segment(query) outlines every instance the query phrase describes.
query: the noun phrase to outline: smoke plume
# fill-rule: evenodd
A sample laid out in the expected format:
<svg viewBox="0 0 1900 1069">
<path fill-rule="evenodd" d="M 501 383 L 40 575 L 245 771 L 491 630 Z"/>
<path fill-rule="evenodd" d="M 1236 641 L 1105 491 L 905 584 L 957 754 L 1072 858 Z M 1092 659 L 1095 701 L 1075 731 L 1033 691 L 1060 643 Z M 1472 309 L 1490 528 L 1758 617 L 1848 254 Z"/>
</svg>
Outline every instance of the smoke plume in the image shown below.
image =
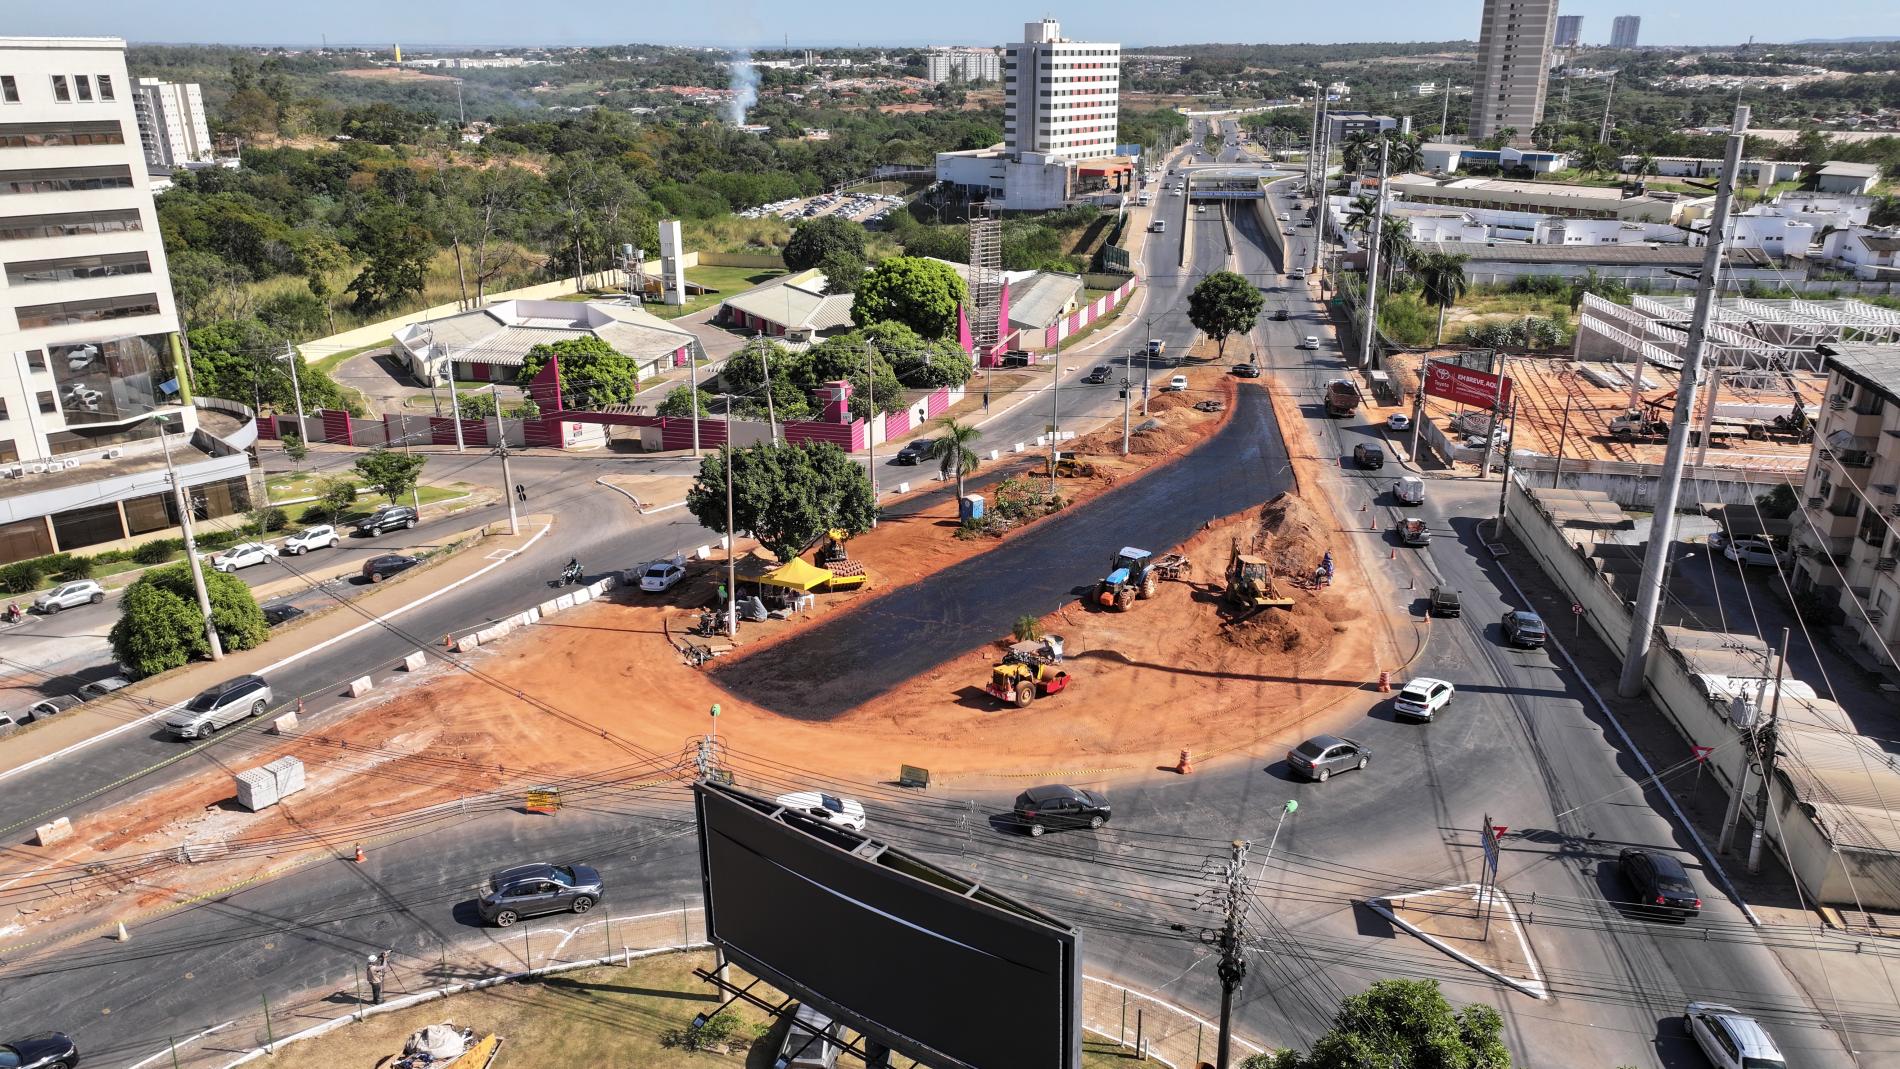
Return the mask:
<svg viewBox="0 0 1900 1069">
<path fill-rule="evenodd" d="M 742 51 L 735 55 L 729 69 L 730 73 L 729 86 L 733 91 L 733 95 L 727 102 L 728 117 L 735 126 L 744 124 L 747 113 L 757 102 L 758 77 L 748 52 Z"/>
</svg>

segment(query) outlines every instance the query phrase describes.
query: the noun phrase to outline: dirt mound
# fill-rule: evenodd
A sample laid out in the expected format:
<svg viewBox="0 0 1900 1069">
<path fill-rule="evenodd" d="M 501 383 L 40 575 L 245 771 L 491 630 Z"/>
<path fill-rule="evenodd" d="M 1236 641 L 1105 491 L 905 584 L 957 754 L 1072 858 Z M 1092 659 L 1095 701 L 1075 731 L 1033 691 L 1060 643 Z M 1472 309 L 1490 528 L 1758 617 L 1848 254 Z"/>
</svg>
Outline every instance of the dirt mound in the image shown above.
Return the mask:
<svg viewBox="0 0 1900 1069">
<path fill-rule="evenodd" d="M 1148 417 L 1135 417 L 1129 440 L 1130 453 L 1144 455 L 1171 453 L 1190 445 L 1199 438 L 1194 426 L 1213 417 L 1177 403 Z M 1067 451 L 1083 456 L 1107 456 L 1120 454 L 1122 435 L 1120 424 L 1113 424 L 1067 443 Z M 1176 395 L 1163 395 L 1165 399 L 1174 400 Z"/>
<path fill-rule="evenodd" d="M 1268 657 L 1323 658 L 1331 651 L 1333 638 L 1359 612 L 1333 590 L 1315 590 L 1305 583 L 1330 547 L 1331 526 L 1300 496 L 1288 492 L 1253 510 L 1214 523 L 1182 549 L 1194 561 L 1196 581 L 1207 583 L 1211 595 L 1223 590 L 1225 570 L 1233 549 L 1268 560 L 1277 594 L 1295 599 L 1293 607 L 1236 614 L 1223 606 L 1217 624 L 1210 622 L 1221 643 Z"/>
</svg>

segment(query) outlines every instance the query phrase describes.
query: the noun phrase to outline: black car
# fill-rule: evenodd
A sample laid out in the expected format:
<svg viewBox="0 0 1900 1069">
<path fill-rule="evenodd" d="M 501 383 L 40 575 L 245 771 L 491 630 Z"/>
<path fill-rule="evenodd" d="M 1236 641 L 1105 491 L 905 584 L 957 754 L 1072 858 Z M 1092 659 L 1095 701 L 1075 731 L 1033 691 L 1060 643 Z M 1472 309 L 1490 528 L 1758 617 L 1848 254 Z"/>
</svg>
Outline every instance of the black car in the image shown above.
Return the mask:
<svg viewBox="0 0 1900 1069">
<path fill-rule="evenodd" d="M 1235 364 L 1231 370 L 1236 377 L 1247 378 L 1259 378 L 1261 373 L 1259 366 L 1251 362 Z"/>
<path fill-rule="evenodd" d="M 1099 385 L 1108 382 L 1113 370 L 1107 365 L 1094 367 L 1082 381 L 1087 384 Z"/>
<path fill-rule="evenodd" d="M 1544 622 L 1536 613 L 1524 610 L 1511 610 L 1504 615 L 1501 622 L 1501 632 L 1508 645 L 1529 648 L 1541 648 L 1547 640 L 1547 630 Z"/>
<path fill-rule="evenodd" d="M 1644 912 L 1686 920 L 1699 914 L 1701 903 L 1699 896 L 1686 870 L 1676 858 L 1665 853 L 1632 848 L 1621 851 L 1619 858 L 1622 873 L 1635 892 L 1635 904 Z"/>
<path fill-rule="evenodd" d="M 1368 443 L 1358 443 L 1353 450 L 1353 457 L 1356 465 L 1363 469 L 1382 469 L 1386 460 L 1382 447 L 1376 444 Z"/>
<path fill-rule="evenodd" d="M 264 607 L 263 614 L 268 627 L 275 628 L 305 615 L 305 610 L 293 605 L 274 605 Z"/>
<path fill-rule="evenodd" d="M 603 898 L 604 886 L 598 870 L 583 864 L 560 866 L 543 863 L 531 863 L 503 869 L 493 874 L 476 906 L 483 920 L 501 927 L 510 926 L 522 917 L 559 912 L 586 913 Z"/>
<path fill-rule="evenodd" d="M 1051 784 L 1031 788 L 1019 794 L 1015 801 L 1013 812 L 1015 819 L 1032 836 L 1040 836 L 1050 829 L 1075 828 L 1100 828 L 1110 817 L 1110 804 L 1105 795 L 1088 789 L 1065 785 Z"/>
<path fill-rule="evenodd" d="M 362 578 L 371 583 L 379 583 L 384 579 L 422 563 L 418 557 L 390 554 L 376 556 L 365 561 L 361 572 Z"/>
<path fill-rule="evenodd" d="M 902 465 L 915 465 L 926 459 L 931 448 L 934 440 L 930 438 L 917 438 L 900 448 L 894 459 L 894 463 Z"/>
<path fill-rule="evenodd" d="M 79 1052 L 70 1037 L 62 1033 L 49 1031 L 13 1040 L 0 1044 L 0 1069 L 72 1069 L 79 1064 Z"/>
<path fill-rule="evenodd" d="M 1281 308 L 1274 311 L 1271 316 L 1272 321 L 1288 321 L 1290 317 L 1287 309 Z"/>
<path fill-rule="evenodd" d="M 401 529 L 413 529 L 418 523 L 417 510 L 408 506 L 392 506 L 379 507 L 369 516 L 355 522 L 352 526 L 356 533 L 368 536 L 373 536 L 390 530 Z"/>
</svg>

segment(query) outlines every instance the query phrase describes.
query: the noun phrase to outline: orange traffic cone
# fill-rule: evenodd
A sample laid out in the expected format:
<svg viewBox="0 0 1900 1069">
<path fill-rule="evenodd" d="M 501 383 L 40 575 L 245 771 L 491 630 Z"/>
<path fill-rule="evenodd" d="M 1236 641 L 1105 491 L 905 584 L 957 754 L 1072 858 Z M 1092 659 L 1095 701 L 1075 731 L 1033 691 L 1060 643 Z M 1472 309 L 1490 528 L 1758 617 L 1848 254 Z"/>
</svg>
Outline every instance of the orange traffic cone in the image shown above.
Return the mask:
<svg viewBox="0 0 1900 1069">
<path fill-rule="evenodd" d="M 354 861 L 359 864 L 366 862 L 366 856 L 360 844 L 355 847 Z"/>
<path fill-rule="evenodd" d="M 1180 753 L 1177 765 L 1175 770 L 1178 774 L 1185 775 L 1192 774 L 1193 770 L 1190 753 L 1188 749 L 1182 749 Z"/>
<path fill-rule="evenodd" d="M 1379 693 L 1388 693 L 1391 691 L 1390 680 L 1390 672 L 1386 670 L 1382 670 L 1379 677 L 1378 686 Z"/>
</svg>

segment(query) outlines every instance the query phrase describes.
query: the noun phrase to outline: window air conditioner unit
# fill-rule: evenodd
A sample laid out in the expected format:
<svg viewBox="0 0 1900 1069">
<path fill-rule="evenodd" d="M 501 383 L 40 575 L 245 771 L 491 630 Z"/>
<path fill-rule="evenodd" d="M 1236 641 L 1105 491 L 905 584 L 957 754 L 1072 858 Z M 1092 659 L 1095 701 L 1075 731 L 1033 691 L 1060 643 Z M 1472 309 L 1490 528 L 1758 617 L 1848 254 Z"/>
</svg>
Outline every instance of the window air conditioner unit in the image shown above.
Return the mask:
<svg viewBox="0 0 1900 1069">
<path fill-rule="evenodd" d="M 1819 509 L 1825 506 L 1825 497 L 1821 496 L 1811 496 L 1807 498 L 1807 507 L 1811 509 Z"/>
<path fill-rule="evenodd" d="M 113 448 L 106 451 L 102 458 L 106 460 L 112 460 L 117 459 L 123 456 L 124 452 L 123 448 Z"/>
<path fill-rule="evenodd" d="M 25 471 L 30 474 L 40 474 L 45 473 L 47 469 L 47 465 L 43 463 L 33 463 L 26 466 Z"/>
<path fill-rule="evenodd" d="M 1879 558 L 1876 562 L 1875 567 L 1877 571 L 1890 572 L 1895 571 L 1897 566 L 1900 566 L 1900 558 L 1889 556 Z"/>
<path fill-rule="evenodd" d="M 1900 503 L 1896 503 L 1889 505 L 1888 510 L 1890 515 L 1900 519 Z"/>
<path fill-rule="evenodd" d="M 1867 610 L 1866 617 L 1871 624 L 1878 625 L 1884 622 L 1886 615 L 1885 609 L 1874 608 Z"/>
<path fill-rule="evenodd" d="M 1847 399 L 1842 395 L 1837 393 L 1830 396 L 1828 400 L 1829 407 L 1835 411 L 1840 411 L 1844 410 L 1847 404 Z"/>
<path fill-rule="evenodd" d="M 18 478 L 23 476 L 24 472 L 24 468 L 20 465 L 14 465 L 9 467 L 0 468 L 0 477 L 11 478 Z"/>
<path fill-rule="evenodd" d="M 63 464 L 63 468 L 68 470 L 76 468 L 80 462 L 77 458 L 67 458 Z"/>
</svg>

